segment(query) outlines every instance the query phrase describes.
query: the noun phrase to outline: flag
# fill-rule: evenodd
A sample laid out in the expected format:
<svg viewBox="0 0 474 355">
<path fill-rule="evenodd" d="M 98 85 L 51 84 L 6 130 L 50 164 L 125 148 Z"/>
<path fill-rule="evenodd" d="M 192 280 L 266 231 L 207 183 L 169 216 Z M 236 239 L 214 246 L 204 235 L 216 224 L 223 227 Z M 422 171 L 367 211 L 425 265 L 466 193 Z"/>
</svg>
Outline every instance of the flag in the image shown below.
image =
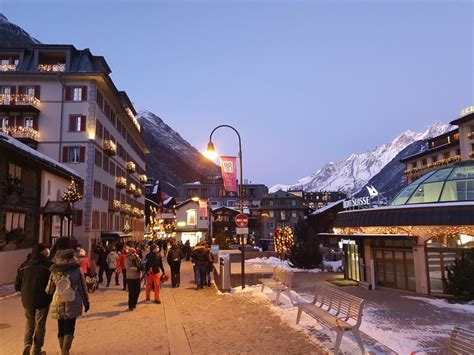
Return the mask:
<svg viewBox="0 0 474 355">
<path fill-rule="evenodd" d="M 237 192 L 236 171 L 236 157 L 224 156 L 220 156 L 221 172 L 223 178 L 224 188 L 227 192 Z"/>
</svg>

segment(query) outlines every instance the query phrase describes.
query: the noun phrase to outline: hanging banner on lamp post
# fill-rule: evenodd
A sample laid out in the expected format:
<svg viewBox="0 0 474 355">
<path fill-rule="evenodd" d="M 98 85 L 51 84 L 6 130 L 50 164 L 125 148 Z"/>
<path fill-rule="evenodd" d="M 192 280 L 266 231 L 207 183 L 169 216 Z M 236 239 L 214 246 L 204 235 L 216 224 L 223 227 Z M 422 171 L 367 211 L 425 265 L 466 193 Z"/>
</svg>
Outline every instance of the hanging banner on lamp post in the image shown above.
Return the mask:
<svg viewBox="0 0 474 355">
<path fill-rule="evenodd" d="M 207 200 L 199 200 L 200 215 L 201 219 L 203 218 L 207 219 L 208 217 L 208 205 Z"/>
<path fill-rule="evenodd" d="M 236 157 L 226 156 L 220 156 L 221 172 L 223 178 L 224 188 L 227 192 L 237 192 L 236 171 Z"/>
</svg>

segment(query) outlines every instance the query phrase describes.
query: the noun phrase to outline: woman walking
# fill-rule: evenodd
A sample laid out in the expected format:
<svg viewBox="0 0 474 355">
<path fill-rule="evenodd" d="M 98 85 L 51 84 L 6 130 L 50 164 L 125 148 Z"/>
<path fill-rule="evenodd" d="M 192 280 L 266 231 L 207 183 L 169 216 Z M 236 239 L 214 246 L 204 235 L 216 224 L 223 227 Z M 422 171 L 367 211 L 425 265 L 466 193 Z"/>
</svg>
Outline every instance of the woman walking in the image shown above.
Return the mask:
<svg viewBox="0 0 474 355">
<path fill-rule="evenodd" d="M 136 307 L 140 292 L 140 281 L 141 261 L 137 254 L 135 249 L 131 248 L 128 251 L 128 255 L 125 261 L 126 271 L 128 287 L 128 306 L 130 311 L 133 311 Z"/>
<path fill-rule="evenodd" d="M 52 318 L 58 320 L 58 335 L 59 343 L 62 355 L 68 355 L 71 348 L 74 336 L 76 318 L 82 314 L 82 306 L 84 306 L 84 311 L 88 312 L 90 306 L 85 281 L 78 262 L 74 254 L 74 250 L 70 249 L 59 252 L 56 263 L 50 267 L 51 273 L 46 290 L 48 294 L 53 295 L 53 300 L 51 304 Z"/>
</svg>

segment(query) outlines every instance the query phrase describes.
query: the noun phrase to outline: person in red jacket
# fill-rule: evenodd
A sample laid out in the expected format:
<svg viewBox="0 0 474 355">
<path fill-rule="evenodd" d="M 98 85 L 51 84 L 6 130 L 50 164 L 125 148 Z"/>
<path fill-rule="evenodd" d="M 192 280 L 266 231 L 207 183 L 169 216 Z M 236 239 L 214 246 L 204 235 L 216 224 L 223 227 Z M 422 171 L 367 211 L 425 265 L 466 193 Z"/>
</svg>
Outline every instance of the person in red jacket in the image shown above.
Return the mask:
<svg viewBox="0 0 474 355">
<path fill-rule="evenodd" d="M 123 278 L 123 290 L 126 291 L 126 265 L 127 251 L 125 247 L 120 253 L 117 265 L 117 269 L 116 271 L 118 275 L 121 271 Z"/>
</svg>

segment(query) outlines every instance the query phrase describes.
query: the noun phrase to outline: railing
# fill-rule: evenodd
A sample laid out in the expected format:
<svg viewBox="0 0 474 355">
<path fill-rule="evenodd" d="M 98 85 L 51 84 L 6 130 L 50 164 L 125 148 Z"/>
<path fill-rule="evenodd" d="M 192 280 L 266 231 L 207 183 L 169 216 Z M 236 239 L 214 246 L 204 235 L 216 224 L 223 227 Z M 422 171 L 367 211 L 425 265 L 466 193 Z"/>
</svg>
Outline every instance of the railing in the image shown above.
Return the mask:
<svg viewBox="0 0 474 355">
<path fill-rule="evenodd" d="M 458 155 L 451 157 L 436 161 L 437 162 L 430 163 L 422 166 L 409 169 L 407 169 L 403 172 L 407 175 L 416 173 L 420 171 L 445 165 L 458 162 L 461 161 L 461 155 Z"/>
<path fill-rule="evenodd" d="M 16 69 L 17 65 L 15 64 L 1 64 L 0 67 L 0 71 L 16 71 Z"/>
<path fill-rule="evenodd" d="M 0 131 L 11 136 L 15 138 L 28 138 L 37 141 L 39 140 L 39 132 L 33 128 L 29 127 L 17 126 L 19 127 L 4 127 L 0 128 Z"/>
<path fill-rule="evenodd" d="M 26 105 L 39 106 L 40 102 L 40 100 L 33 95 L 23 94 L 0 94 L 0 105 Z"/>
<path fill-rule="evenodd" d="M 45 72 L 64 72 L 66 68 L 66 65 L 64 64 L 39 64 L 38 67 L 38 71 Z"/>
</svg>

